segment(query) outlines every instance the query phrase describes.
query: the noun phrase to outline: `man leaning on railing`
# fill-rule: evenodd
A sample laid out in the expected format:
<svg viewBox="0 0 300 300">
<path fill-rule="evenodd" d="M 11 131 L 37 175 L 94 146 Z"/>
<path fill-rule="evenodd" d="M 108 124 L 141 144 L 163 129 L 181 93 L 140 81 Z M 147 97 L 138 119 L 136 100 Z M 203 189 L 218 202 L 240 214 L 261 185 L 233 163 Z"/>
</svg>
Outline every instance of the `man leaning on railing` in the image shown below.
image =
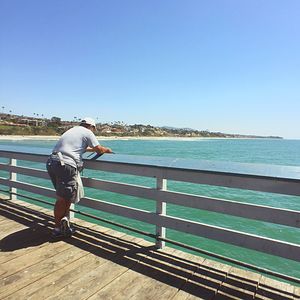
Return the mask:
<svg viewBox="0 0 300 300">
<path fill-rule="evenodd" d="M 70 236 L 75 232 L 74 228 L 70 226 L 69 215 L 70 207 L 71 203 L 75 203 L 79 201 L 78 196 L 78 191 L 82 188 L 79 172 L 82 170 L 83 166 L 82 156 L 84 152 L 97 152 L 98 154 L 107 153 L 112 153 L 111 149 L 100 145 L 94 134 L 96 127 L 95 121 L 91 118 L 87 117 L 82 119 L 79 125 L 72 128 L 65 132 L 60 138 L 54 148 L 47 162 L 46 167 L 55 189 L 56 189 L 56 202 L 54 207 L 55 227 L 52 233 L 54 237 Z"/>
</svg>

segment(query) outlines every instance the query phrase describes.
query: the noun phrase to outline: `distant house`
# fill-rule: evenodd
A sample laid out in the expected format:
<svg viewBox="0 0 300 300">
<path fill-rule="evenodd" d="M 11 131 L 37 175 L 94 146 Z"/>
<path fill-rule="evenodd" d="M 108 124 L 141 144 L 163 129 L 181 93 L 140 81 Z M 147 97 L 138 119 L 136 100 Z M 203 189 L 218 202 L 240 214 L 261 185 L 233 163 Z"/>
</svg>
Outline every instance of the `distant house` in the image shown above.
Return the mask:
<svg viewBox="0 0 300 300">
<path fill-rule="evenodd" d="M 41 119 L 27 118 L 20 118 L 22 119 L 17 119 L 17 123 L 20 124 L 25 124 L 29 126 L 45 126 L 47 125 L 45 120 Z"/>
</svg>

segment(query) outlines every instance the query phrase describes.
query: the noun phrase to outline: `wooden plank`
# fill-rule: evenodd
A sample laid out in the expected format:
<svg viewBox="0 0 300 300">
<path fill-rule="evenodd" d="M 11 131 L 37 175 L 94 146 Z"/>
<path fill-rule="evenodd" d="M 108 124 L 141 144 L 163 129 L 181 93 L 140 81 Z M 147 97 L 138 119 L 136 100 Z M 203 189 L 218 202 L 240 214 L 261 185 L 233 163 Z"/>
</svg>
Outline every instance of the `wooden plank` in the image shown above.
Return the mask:
<svg viewBox="0 0 300 300">
<path fill-rule="evenodd" d="M 83 254 L 77 259 L 65 260 L 59 261 L 59 257 L 55 257 L 51 258 L 56 260 L 52 263 L 60 265 L 58 269 L 53 272 L 45 272 L 41 274 L 40 278 L 19 289 L 10 295 L 12 296 L 7 299 L 26 299 L 30 296 L 30 299 L 44 299 L 63 288 L 70 283 L 79 277 L 85 272 L 100 265 L 106 261 L 106 259 L 90 252 L 92 249 L 92 245 L 87 243 L 85 247 L 78 247 L 78 244 L 84 242 L 81 238 L 74 237 L 68 241 L 73 245 L 69 251 L 78 252 Z M 45 270 L 45 262 L 42 262 L 38 265 Z M 80 235 L 84 235 L 85 237 L 92 236 L 87 233 L 81 232 Z M 115 234 L 110 229 L 106 229 L 107 234 Z M 91 232 L 91 228 L 87 228 L 87 232 Z M 37 271 L 31 270 L 33 272 Z"/>
<path fill-rule="evenodd" d="M 81 257 L 77 260 L 72 261 L 68 264 L 62 265 L 59 269 L 54 272 L 46 274 L 38 280 L 31 283 L 25 287 L 13 293 L 8 299 L 29 299 L 33 300 L 35 299 L 39 300 L 41 299 L 45 299 L 56 293 L 70 284 L 92 269 L 98 267 L 106 261 L 105 259 L 97 256 L 91 253 Z M 79 285 L 77 288 L 78 289 L 82 288 Z"/>
<path fill-rule="evenodd" d="M 35 251 L 39 248 L 46 247 L 49 245 L 49 240 L 51 240 L 50 231 L 45 229 L 43 232 L 45 234 L 37 234 L 37 232 L 32 231 L 32 228 L 28 228 L 28 233 L 20 232 L 21 239 L 19 239 L 13 244 L 14 249 L 10 250 L 6 250 L 7 246 L 3 247 L 2 252 L 0 252 L 0 264 L 5 263 L 17 258 L 24 259 L 20 256 L 26 255 L 24 254 L 29 255 L 30 252 L 32 256 L 35 255 Z M 96 225 L 92 223 L 88 223 L 83 221 L 76 223 L 75 227 L 79 230 L 82 226 L 79 224 L 90 225 L 84 227 L 87 229 L 92 230 Z M 99 225 L 96 229 L 100 231 L 101 227 Z M 4 272 L 2 268 L 1 269 L 0 276 Z M 26 236 L 26 241 L 21 240 Z M 104 231 L 109 231 L 106 227 Z M 29 240 L 27 240 L 27 236 Z"/>
<path fill-rule="evenodd" d="M 50 274 L 54 274 L 64 266 L 70 264 L 70 263 L 79 259 L 83 256 L 90 254 L 87 250 L 79 247 L 74 247 L 74 245 L 76 238 L 69 239 L 70 244 L 66 244 L 63 240 L 62 242 L 68 247 L 63 251 L 58 252 L 52 247 L 56 244 L 48 246 L 48 257 L 38 263 L 32 265 L 8 278 L 8 282 L 14 284 L 8 288 L 8 284 L 5 285 L 5 292 L 1 294 L 1 297 L 11 295 L 12 299 L 15 299 L 15 293 L 21 289 L 27 287 L 32 282 L 34 282 Z"/>
<path fill-rule="evenodd" d="M 168 267 L 163 256 L 160 256 L 161 260 L 155 259 L 152 252 L 153 251 L 142 253 L 137 266 L 134 269 L 130 269 L 108 285 L 101 292 L 97 294 L 97 298 L 100 299 L 105 295 L 112 295 L 113 299 L 124 299 L 124 297 L 128 297 L 128 299 L 142 299 L 146 294 L 149 299 L 168 299 L 163 292 L 167 289 L 172 290 L 171 295 L 175 294 L 177 289 L 164 283 L 161 277 L 164 276 L 165 281 L 168 277 L 168 273 L 163 271 L 163 267 Z M 174 283 L 177 277 L 173 276 Z M 149 277 L 145 274 L 151 275 Z"/>
<path fill-rule="evenodd" d="M 49 240 L 35 230 L 39 228 L 37 223 L 32 224 L 32 215 L 28 212 L 24 211 L 24 207 L 15 206 L 18 202 L 5 201 L 4 203 L 0 201 L 2 209 L 0 211 L 3 212 L 3 209 L 6 209 L 5 214 L 6 218 L 8 217 L 11 219 L 6 219 L 7 224 L 11 224 L 8 228 L 4 227 L 5 223 L 1 222 L 0 225 L 1 230 L 0 236 L 2 239 L 0 243 L 1 247 L 0 258 L 0 264 L 7 262 L 20 256 L 27 252 L 33 251 L 36 248 L 42 247 Z M 21 223 L 16 222 L 18 219 L 18 217 L 22 217 L 22 221 L 26 221 Z M 40 228 L 45 234 L 45 229 L 41 227 Z M 37 214 L 33 217 L 38 219 Z"/>
<path fill-rule="evenodd" d="M 133 243 L 124 245 L 122 250 L 111 255 L 107 257 L 109 260 L 86 273 L 76 280 L 50 297 L 48 299 L 55 299 L 59 298 L 68 299 L 85 299 L 89 297 L 95 293 L 104 286 L 108 284 L 112 280 L 128 270 L 128 268 L 132 266 L 137 263 L 138 253 L 144 249 L 138 246 Z M 135 240 L 141 240 L 139 239 L 132 239 Z"/>
<path fill-rule="evenodd" d="M 105 286 L 101 286 L 98 290 L 89 300 L 96 299 L 135 299 L 134 295 L 136 295 L 137 291 L 145 286 L 145 282 L 151 279 L 144 274 L 147 267 L 151 269 L 151 265 L 144 262 L 149 256 L 151 251 L 144 251 L 137 253 L 136 257 L 131 257 L 136 263 L 128 269 L 111 279 Z M 145 292 L 142 297 L 138 299 L 142 299 L 146 294 L 149 299 L 153 296 Z"/>
<path fill-rule="evenodd" d="M 9 203 L 12 201 L 8 201 L 10 202 L 4 204 L 0 202 L 0 214 L 4 216 L 9 219 L 12 219 L 16 221 L 21 223 L 27 221 L 29 225 L 30 224 L 32 224 L 34 220 L 36 224 L 37 222 L 41 221 L 45 221 L 45 217 L 49 220 L 49 216 L 50 217 L 48 213 L 44 213 L 41 211 L 43 210 L 38 207 L 33 208 L 26 206 L 25 202 L 23 206 L 13 203 Z"/>
<path fill-rule="evenodd" d="M 13 222 L 14 222 L 14 226 L 18 226 L 22 225 L 24 227 L 39 227 L 46 226 L 49 221 L 44 218 L 37 215 L 28 214 L 27 212 L 19 212 L 15 210 L 11 209 L 9 209 L 9 211 L 4 212 L 2 208 L 0 208 L 0 214 L 3 214 L 9 220 Z M 7 223 L 2 223 L 3 229 L 4 231 L 5 227 L 7 227 L 9 223 L 5 222 Z"/>
<path fill-rule="evenodd" d="M 2 239 L 3 245 L 2 251 L 0 254 L 0 263 L 4 263 L 21 256 L 25 254 L 35 250 L 37 248 L 43 247 L 47 245 L 50 238 L 50 229 L 47 229 L 35 226 L 36 224 L 32 224 L 30 221 L 30 226 L 34 226 L 29 228 L 25 226 L 19 224 L 12 220 L 7 220 L 6 218 L 6 222 L 10 222 L 12 228 L 11 233 L 18 233 L 17 235 L 15 234 L 16 241 L 15 242 L 12 240 L 14 235 L 9 236 L 9 233 L 6 239 Z M 8 208 L 11 213 L 13 212 L 16 216 L 19 214 L 30 216 L 31 211 L 31 219 L 33 213 L 35 218 L 40 215 L 44 216 L 42 212 L 46 213 L 50 213 L 49 210 L 32 204 L 17 200 L 18 201 L 11 201 L 11 203 L 6 203 Z M 82 225 L 86 228 L 91 228 L 96 226 L 95 224 L 78 219 L 75 219 L 76 225 L 74 226 L 78 229 L 81 229 Z M 108 229 L 97 225 L 97 229 L 99 232 L 103 231 L 107 231 Z M 43 234 L 38 234 L 41 229 Z M 1 234 L 3 227 L 0 226 L 1 230 Z M 31 221 L 29 216 L 27 220 Z M 19 207 L 22 203 L 23 207 Z M 6 231 L 8 234 L 9 232 L 7 229 Z M 0 273 L 2 275 L 4 271 Z M 9 245 L 13 243 L 13 245 Z"/>
<path fill-rule="evenodd" d="M 14 276 L 11 276 L 10 281 L 11 279 L 12 284 L 5 288 L 5 292 L 0 296 L 8 296 L 10 295 L 12 299 L 16 299 L 15 293 L 21 291 L 28 286 L 31 282 L 35 282 L 35 281 L 49 273 L 57 271 L 52 267 L 56 264 L 53 262 L 53 258 L 49 258 L 39 264 L 34 265 L 23 271 L 18 273 Z M 66 257 L 68 260 L 68 262 L 72 261 L 72 257 L 68 254 L 71 253 L 74 255 L 74 249 L 69 249 L 70 250 L 65 252 L 62 256 L 57 255 L 60 259 L 59 265 L 56 269 L 60 269 L 63 265 L 64 261 L 61 260 Z M 75 258 L 78 259 L 78 257 Z"/>
<path fill-rule="evenodd" d="M 3 225 L 6 221 L 7 223 L 7 219 L 0 215 L 0 227 L 3 222 Z"/>
<path fill-rule="evenodd" d="M 47 298 L 80 299 L 88 297 L 92 299 L 107 299 L 116 294 L 116 299 L 129 299 L 125 297 L 131 295 L 132 299 L 143 299 L 147 297 L 154 299 L 189 299 L 216 297 L 213 299 L 246 299 L 256 297 L 256 299 L 299 299 L 300 289 L 292 285 L 264 277 L 258 278 L 259 274 L 244 271 L 216 262 L 179 251 L 168 247 L 163 250 L 155 251 L 152 243 L 143 241 L 109 229 L 83 221 L 78 221 L 78 231 L 72 239 L 51 243 L 39 244 L 38 248 L 32 248 L 11 260 L 1 264 L 5 272 L 9 266 L 7 276 L 0 276 L 4 281 L 0 279 L 0 298 L 7 297 L 11 299 L 41 299 Z M 40 208 L 30 204 L 25 204 L 27 208 L 24 212 L 24 218 L 30 220 L 37 215 L 33 208 Z M 11 207 L 11 212 L 17 215 L 22 213 L 21 207 Z M 66 250 L 59 248 L 58 253 L 55 249 L 56 245 L 67 243 Z M 10 224 L 14 227 L 17 223 L 12 220 L 7 220 Z M 106 295 L 108 298 L 97 298 L 101 295 Z M 255 288 L 259 282 L 257 291 L 255 295 Z M 19 205 L 23 202 L 12 202 Z"/>
<path fill-rule="evenodd" d="M 44 216 L 49 217 L 53 220 L 54 220 L 53 213 L 54 206 L 50 205 L 49 205 L 46 207 L 41 206 L 41 204 L 37 202 L 36 204 L 33 204 L 25 201 L 18 200 L 12 202 L 18 207 L 14 207 L 14 209 L 16 209 L 21 212 L 27 212 L 32 215 L 32 214 L 35 216 L 46 217 Z"/>
<path fill-rule="evenodd" d="M 260 281 L 258 287 L 255 297 L 255 299 L 265 300 L 268 299 L 276 299 L 291 300 L 295 298 L 294 289 L 295 287 L 288 283 L 279 281 L 271 278 L 265 277 L 263 276 Z"/>
<path fill-rule="evenodd" d="M 35 251 L 40 248 L 44 247 L 48 245 L 48 242 L 42 243 L 39 244 L 39 241 L 37 239 L 36 243 L 38 244 L 34 244 L 33 242 L 33 245 L 25 248 L 21 248 L 11 251 L 9 251 L 5 252 L 1 251 L 0 258 L 0 264 L 6 263 L 10 261 L 20 257 L 26 254 L 32 253 L 33 256 Z M 1 268 L 0 275 L 3 274 Z"/>
<path fill-rule="evenodd" d="M 259 280 L 261 279 L 261 275 L 248 271 L 232 267 L 228 273 L 226 278 L 218 290 L 215 299 L 222 299 L 225 297 L 235 297 L 238 299 L 254 299 L 257 289 Z"/>
<path fill-rule="evenodd" d="M 0 239 L 2 239 L 11 234 L 23 229 L 27 228 L 28 227 L 22 224 L 15 223 L 14 221 L 10 220 L 6 220 L 0 223 L 0 225 L 1 230 L 0 231 Z"/>
<path fill-rule="evenodd" d="M 141 276 L 140 273 L 129 271 L 122 275 L 119 282 L 118 280 L 115 285 L 119 287 L 118 294 L 113 294 L 113 300 L 126 299 L 138 300 L 141 299 L 171 299 L 177 291 L 176 287 L 169 285 L 159 280 L 154 279 L 146 276 Z M 108 294 L 112 294 L 113 288 L 107 291 Z M 125 279 L 131 280 L 124 286 Z M 101 293 L 99 299 L 101 299 L 102 295 Z M 118 284 L 122 282 L 122 285 Z M 175 279 L 176 283 L 178 281 Z M 98 298 L 91 298 L 96 299 Z"/>
<path fill-rule="evenodd" d="M 3 278 L 3 285 L 8 278 L 10 276 L 21 271 L 46 259 L 58 253 L 63 252 L 70 248 L 72 246 L 64 241 L 60 241 L 56 243 L 48 243 L 47 245 L 48 247 L 42 247 L 36 248 L 34 252 L 30 251 L 31 252 L 26 253 L 20 257 L 17 257 L 6 262 L 1 265 L 1 270 L 4 271 L 0 278 Z M 50 251 L 49 246 L 51 247 L 51 251 Z M 2 286 L 1 284 L 0 282 L 0 286 Z"/>
<path fill-rule="evenodd" d="M 191 265 L 195 266 L 195 270 L 192 270 L 183 285 L 177 290 L 175 295 L 171 299 L 178 300 L 195 299 L 199 299 L 199 297 L 198 296 L 194 296 L 188 292 L 186 290 L 190 290 L 193 285 L 194 288 L 194 290 L 198 290 L 198 286 L 192 284 L 192 279 L 196 272 L 199 268 L 202 263 L 204 262 L 205 258 L 184 252 L 183 252 L 179 250 L 175 250 L 172 254 L 177 256 L 176 257 L 179 259 L 184 261 Z M 161 251 L 169 253 L 168 247 L 163 248 Z"/>
<path fill-rule="evenodd" d="M 206 299 L 213 299 L 215 296 L 218 290 L 224 281 L 230 268 L 230 266 L 222 264 L 221 263 L 205 259 L 193 275 L 175 296 L 174 299 L 178 300 L 181 299 L 195 299 L 199 297 Z"/>
<path fill-rule="evenodd" d="M 1 280 L 0 285 L 0 297 L 3 298 L 8 296 L 12 294 L 22 288 L 31 283 L 29 282 L 35 281 L 44 276 L 48 273 L 54 272 L 62 266 L 66 261 L 69 263 L 73 260 L 77 260 L 82 255 L 86 254 L 86 252 L 80 249 L 72 247 L 72 246 L 63 242 L 60 246 L 49 245 L 49 247 L 44 247 L 37 250 L 36 252 L 43 252 L 41 253 L 35 253 L 35 256 L 30 253 L 30 257 L 27 258 L 28 264 L 24 258 L 24 256 L 22 260 L 17 259 L 9 262 L 9 265 L 4 267 L 8 268 L 6 276 Z M 11 263 L 15 261 L 16 265 Z"/>
<path fill-rule="evenodd" d="M 159 251 L 151 250 L 148 252 L 144 253 L 139 261 L 138 265 L 124 273 L 95 294 L 89 299 L 145 299 L 146 296 L 149 299 L 171 299 L 176 293 L 179 287 L 181 287 L 193 273 L 197 269 L 198 265 L 203 259 L 191 255 L 171 248 L 167 247 Z M 190 257 L 195 260 L 191 262 Z"/>
<path fill-rule="evenodd" d="M 46 220 L 52 224 L 54 224 L 54 219 L 53 212 L 54 206 L 47 206 L 50 208 L 46 208 L 35 204 L 32 204 L 28 202 L 22 201 L 21 204 L 15 203 L 17 205 L 12 208 L 13 209 L 23 214 L 27 214 L 33 218 L 38 218 L 42 220 Z"/>
<path fill-rule="evenodd" d="M 67 265 L 62 266 L 57 270 L 51 274 L 47 274 L 43 277 L 11 295 L 11 299 L 45 299 L 55 293 L 69 284 L 74 280 L 81 276 L 83 272 L 85 272 L 101 263 L 98 259 L 95 260 L 90 257 L 93 255 L 87 254 L 89 255 L 83 256 Z"/>
<path fill-rule="evenodd" d="M 42 207 L 38 205 L 19 200 L 15 200 L 15 201 L 9 201 L 7 204 L 7 207 L 10 208 L 10 212 L 15 214 L 16 213 L 20 213 L 23 217 L 26 216 L 24 215 L 29 216 L 28 221 L 32 220 L 32 219 L 34 215 L 35 223 L 39 224 L 38 220 L 44 221 L 46 217 L 47 221 L 47 225 L 49 225 L 54 226 L 54 222 L 53 211 L 54 207 L 52 206 L 49 208 Z M 74 222 L 78 225 L 83 225 L 87 227 L 95 226 L 94 225 L 94 223 L 88 222 L 86 222 L 80 219 L 76 218 L 72 218 L 71 222 L 74 223 Z M 42 226 L 46 222 L 41 222 Z M 12 203 L 12 206 L 9 205 L 10 202 Z"/>
<path fill-rule="evenodd" d="M 137 285 L 138 289 L 133 293 L 134 289 L 132 283 L 129 287 L 130 293 L 132 299 L 142 299 L 146 293 L 152 299 L 172 299 L 178 292 L 194 274 L 203 258 L 199 258 L 197 262 L 197 257 L 193 257 L 194 262 L 187 260 L 191 257 L 189 254 L 183 253 L 174 249 L 172 251 L 168 251 L 167 254 L 172 254 L 167 256 L 165 250 L 152 252 L 147 258 L 149 262 L 148 263 L 151 271 L 145 273 L 151 274 L 150 277 Z M 161 265 L 157 265 L 158 262 Z M 152 266 L 153 270 L 151 270 Z"/>
<path fill-rule="evenodd" d="M 11 243 L 14 236 L 16 239 L 19 237 L 18 232 L 20 235 L 23 230 L 31 228 L 33 231 L 33 236 L 26 236 L 26 238 L 34 238 L 36 235 L 34 231 L 39 229 L 43 230 L 46 226 L 51 224 L 51 220 L 48 215 L 47 217 L 40 212 L 29 210 L 23 207 L 22 208 L 15 204 L 8 201 L 6 204 L 0 203 L 0 214 L 4 216 L 13 223 L 12 228 L 16 229 L 12 231 L 3 227 L 5 223 L 1 223 L 2 232 L 6 232 L 5 240 L 2 241 L 4 248 L 7 248 L 7 238 Z"/>
<path fill-rule="evenodd" d="M 294 289 L 294 293 L 293 300 L 299 300 L 300 298 L 300 286 L 295 286 Z"/>
</svg>

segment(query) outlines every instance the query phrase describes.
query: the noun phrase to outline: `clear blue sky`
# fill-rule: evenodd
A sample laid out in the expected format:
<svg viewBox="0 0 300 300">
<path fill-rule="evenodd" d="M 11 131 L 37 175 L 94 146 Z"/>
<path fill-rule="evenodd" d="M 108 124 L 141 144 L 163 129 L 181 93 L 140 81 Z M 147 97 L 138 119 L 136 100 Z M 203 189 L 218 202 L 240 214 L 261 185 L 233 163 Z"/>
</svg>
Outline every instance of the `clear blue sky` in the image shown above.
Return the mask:
<svg viewBox="0 0 300 300">
<path fill-rule="evenodd" d="M 188 127 L 200 130 L 220 131 L 230 133 L 266 135 L 278 135 L 288 138 L 300 138 L 300 0 L 108 0 L 0 0 L 0 110 L 12 113 L 31 116 L 35 113 L 47 117 L 58 116 L 65 120 L 90 116 L 99 122 L 122 121 L 129 124 L 139 123 L 160 126 Z"/>
</svg>

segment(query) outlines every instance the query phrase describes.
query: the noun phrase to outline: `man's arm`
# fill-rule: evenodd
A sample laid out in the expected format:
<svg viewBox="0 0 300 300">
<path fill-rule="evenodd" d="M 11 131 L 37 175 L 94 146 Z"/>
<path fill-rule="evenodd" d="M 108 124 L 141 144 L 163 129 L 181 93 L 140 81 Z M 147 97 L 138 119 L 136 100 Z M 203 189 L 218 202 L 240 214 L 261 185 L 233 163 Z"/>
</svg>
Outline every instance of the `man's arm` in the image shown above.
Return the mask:
<svg viewBox="0 0 300 300">
<path fill-rule="evenodd" d="M 87 147 L 86 152 L 96 152 L 100 154 L 101 153 L 112 153 L 112 150 L 109 148 L 99 145 L 98 145 L 94 147 Z"/>
</svg>

